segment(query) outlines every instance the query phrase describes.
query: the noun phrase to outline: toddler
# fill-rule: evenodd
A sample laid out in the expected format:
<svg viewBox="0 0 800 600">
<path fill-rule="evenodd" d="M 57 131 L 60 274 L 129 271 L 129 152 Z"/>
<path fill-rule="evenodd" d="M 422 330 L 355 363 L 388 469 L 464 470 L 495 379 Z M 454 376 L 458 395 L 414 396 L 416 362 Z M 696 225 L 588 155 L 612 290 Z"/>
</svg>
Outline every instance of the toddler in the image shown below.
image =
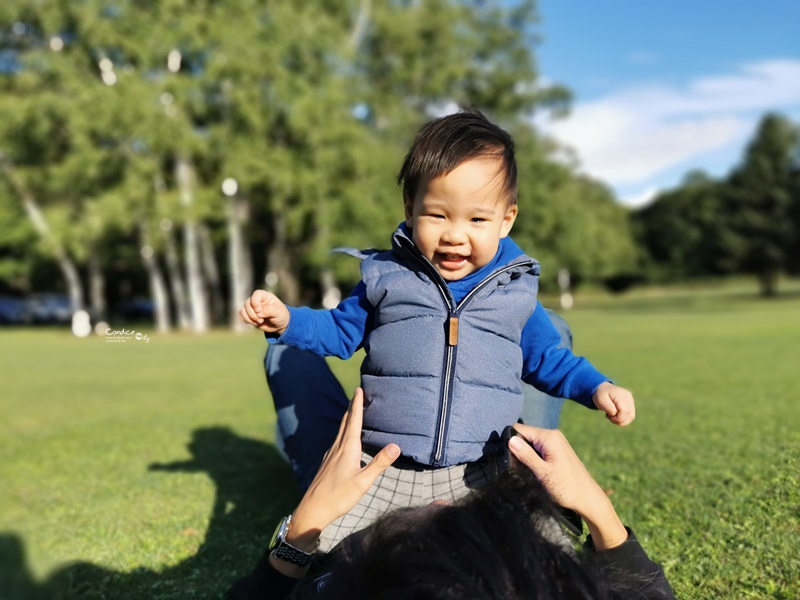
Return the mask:
<svg viewBox="0 0 800 600">
<path fill-rule="evenodd" d="M 522 405 L 521 380 L 553 396 L 570 398 L 586 406 L 602 410 L 613 424 L 625 426 L 635 418 L 634 398 L 628 390 L 615 385 L 583 358 L 560 346 L 560 336 L 537 301 L 539 266 L 508 237 L 517 216 L 517 174 L 512 137 L 477 112 L 463 112 L 428 122 L 418 133 L 399 173 L 406 219 L 393 234 L 391 251 L 360 251 L 362 279 L 349 297 L 332 310 L 287 307 L 274 294 L 258 289 L 239 311 L 243 320 L 266 332 L 268 339 L 323 355 L 347 358 L 362 346 L 366 353 L 361 369 L 365 403 L 362 441 L 366 452 L 375 451 L 394 441 L 403 453 L 398 467 L 427 471 L 476 463 L 498 452 L 500 431 L 519 419 Z"/>
</svg>

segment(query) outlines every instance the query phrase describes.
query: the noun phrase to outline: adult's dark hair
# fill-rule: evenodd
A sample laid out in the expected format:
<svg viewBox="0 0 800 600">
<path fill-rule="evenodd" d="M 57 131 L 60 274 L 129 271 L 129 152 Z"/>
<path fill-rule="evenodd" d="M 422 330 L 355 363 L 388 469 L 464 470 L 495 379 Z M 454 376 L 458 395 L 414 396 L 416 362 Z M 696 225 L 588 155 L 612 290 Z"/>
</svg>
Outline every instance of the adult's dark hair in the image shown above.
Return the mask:
<svg viewBox="0 0 800 600">
<path fill-rule="evenodd" d="M 379 520 L 362 535 L 346 539 L 333 568 L 331 580 L 326 590 L 326 597 L 348 599 L 404 600 L 411 599 L 463 600 L 504 599 L 594 599 L 607 597 L 608 592 L 598 571 L 581 559 L 572 546 L 563 539 L 553 503 L 540 483 L 529 472 L 515 473 L 510 472 L 454 505 L 426 511 L 422 517 L 410 509 L 389 514 Z"/>
<path fill-rule="evenodd" d="M 407 207 L 412 204 L 420 185 L 426 181 L 447 174 L 467 160 L 485 157 L 494 157 L 500 160 L 500 172 L 504 178 L 504 191 L 508 205 L 517 204 L 517 169 L 512 138 L 508 133 L 488 120 L 482 113 L 476 110 L 468 110 L 430 121 L 419 130 L 398 175 L 398 184 L 402 184 L 404 202 Z"/>
</svg>

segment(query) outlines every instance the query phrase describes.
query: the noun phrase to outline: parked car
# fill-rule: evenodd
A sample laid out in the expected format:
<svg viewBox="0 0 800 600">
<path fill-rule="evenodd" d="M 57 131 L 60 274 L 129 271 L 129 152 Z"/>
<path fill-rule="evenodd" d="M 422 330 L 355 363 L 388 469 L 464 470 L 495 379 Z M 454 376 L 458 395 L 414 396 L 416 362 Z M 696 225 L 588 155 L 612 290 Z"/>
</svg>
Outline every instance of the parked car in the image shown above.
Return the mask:
<svg viewBox="0 0 800 600">
<path fill-rule="evenodd" d="M 123 300 L 116 306 L 116 313 L 125 321 L 130 322 L 152 320 L 155 314 L 155 305 L 151 299 L 140 297 L 136 297 Z"/>
<path fill-rule="evenodd" d="M 17 325 L 23 325 L 28 324 L 32 321 L 28 303 L 23 299 L 10 296 L 0 296 L 0 324 Z"/>
<path fill-rule="evenodd" d="M 71 322 L 72 314 L 72 308 L 69 296 L 54 294 L 34 294 L 29 298 L 28 303 L 32 323 L 49 324 L 65 324 Z"/>
</svg>

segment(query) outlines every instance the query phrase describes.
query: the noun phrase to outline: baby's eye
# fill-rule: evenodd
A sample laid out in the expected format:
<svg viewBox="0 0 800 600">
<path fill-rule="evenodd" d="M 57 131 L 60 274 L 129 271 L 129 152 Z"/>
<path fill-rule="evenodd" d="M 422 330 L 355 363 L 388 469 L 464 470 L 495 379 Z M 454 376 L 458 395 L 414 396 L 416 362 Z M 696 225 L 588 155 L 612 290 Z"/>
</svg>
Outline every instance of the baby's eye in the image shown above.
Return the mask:
<svg viewBox="0 0 800 600">
<path fill-rule="evenodd" d="M 438 219 L 444 219 L 444 215 L 439 214 L 430 213 L 426 216 L 433 218 Z"/>
<path fill-rule="evenodd" d="M 479 218 L 475 217 L 477 218 L 472 218 L 471 221 L 475 223 L 481 223 L 486 222 L 486 219 L 482 218 Z"/>
</svg>

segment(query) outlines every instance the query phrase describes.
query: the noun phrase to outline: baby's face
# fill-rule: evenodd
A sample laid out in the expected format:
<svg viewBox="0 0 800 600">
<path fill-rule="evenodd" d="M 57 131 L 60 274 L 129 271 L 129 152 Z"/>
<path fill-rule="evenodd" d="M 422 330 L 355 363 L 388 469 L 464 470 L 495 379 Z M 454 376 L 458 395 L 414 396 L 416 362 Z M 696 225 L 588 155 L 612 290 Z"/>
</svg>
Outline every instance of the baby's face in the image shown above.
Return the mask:
<svg viewBox="0 0 800 600">
<path fill-rule="evenodd" d="M 433 265 L 446 281 L 456 281 L 483 267 L 493 259 L 498 249 L 500 239 L 507 236 L 513 226 L 517 213 L 517 205 L 509 205 L 504 194 L 504 180 L 501 163 L 495 158 L 480 158 L 463 162 L 450 173 L 431 180 L 420 186 L 411 206 L 406 205 L 406 223 L 412 230 L 412 239 L 419 250 Z"/>
</svg>

